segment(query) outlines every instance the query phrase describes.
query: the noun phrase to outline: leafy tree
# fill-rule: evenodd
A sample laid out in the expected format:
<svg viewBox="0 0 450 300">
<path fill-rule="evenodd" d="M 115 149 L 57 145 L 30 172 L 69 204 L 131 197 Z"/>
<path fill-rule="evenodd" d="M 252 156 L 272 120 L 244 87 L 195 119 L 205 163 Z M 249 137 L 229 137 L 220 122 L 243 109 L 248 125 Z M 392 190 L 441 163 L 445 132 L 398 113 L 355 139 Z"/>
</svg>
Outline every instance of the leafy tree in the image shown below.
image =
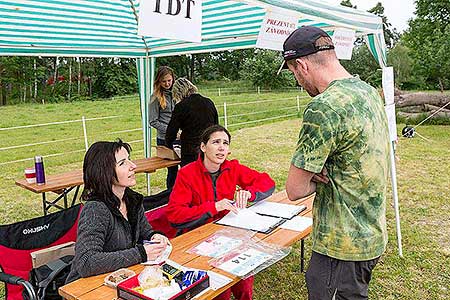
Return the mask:
<svg viewBox="0 0 450 300">
<path fill-rule="evenodd" d="M 157 58 L 156 61 L 156 65 L 157 67 L 165 65 L 171 67 L 174 71 L 176 75 L 177 78 L 182 77 L 189 77 L 190 71 L 190 57 L 186 55 L 178 55 L 180 56 L 176 56 Z"/>
<path fill-rule="evenodd" d="M 288 72 L 283 72 L 278 75 L 276 74 L 282 62 L 282 58 L 278 51 L 255 49 L 254 54 L 246 59 L 243 65 L 241 73 L 241 79 L 250 81 L 253 85 L 268 88 L 276 88 L 288 86 L 295 86 L 296 82 L 294 77 Z"/>
<path fill-rule="evenodd" d="M 240 79 L 240 72 L 242 68 L 243 63 L 247 58 L 252 56 L 254 51 L 253 49 L 247 49 L 243 50 L 239 50 L 227 51 L 204 54 L 199 54 L 195 56 L 201 57 L 201 63 L 198 69 L 197 78 L 204 80 L 236 80 Z"/>
<path fill-rule="evenodd" d="M 405 35 L 405 40 L 408 46 L 411 50 L 411 56 L 416 60 L 415 71 L 425 79 L 428 88 L 438 88 L 442 91 L 450 85 L 450 51 L 447 50 L 450 48 L 450 3 L 446 0 L 416 0 L 416 17 L 409 22 L 409 30 Z"/>
<path fill-rule="evenodd" d="M 410 77 L 412 73 L 412 62 L 407 55 L 409 50 L 405 47 L 394 48 L 400 39 L 400 34 L 392 27 L 384 13 L 384 6 L 379 2 L 371 9 L 367 11 L 381 17 L 383 21 L 384 32 L 386 44 L 388 48 L 388 56 L 391 51 L 389 49 L 395 50 L 391 55 L 391 61 L 395 63 L 394 69 L 406 67 L 407 68 L 401 75 L 401 77 L 396 76 L 400 81 L 396 82 L 401 85 L 412 86 L 419 84 Z M 359 75 L 361 79 L 375 86 L 380 86 L 381 84 L 382 73 L 378 64 L 368 49 L 363 39 L 358 38 L 355 43 L 355 47 L 353 51 L 352 60 L 350 61 L 343 61 L 341 62 L 348 71 L 352 74 Z M 356 6 L 353 6 L 350 0 L 343 0 L 340 5 L 356 8 Z M 400 55 L 405 55 L 405 57 L 400 57 Z"/>
<path fill-rule="evenodd" d="M 378 2 L 375 7 L 372 8 L 367 11 L 371 13 L 372 13 L 382 18 L 384 35 L 386 44 L 388 48 L 392 48 L 398 41 L 400 37 L 400 35 L 395 28 L 392 28 L 392 25 L 384 14 L 384 8 L 381 2 Z"/>
<path fill-rule="evenodd" d="M 393 66 L 394 70 L 395 84 L 397 88 L 404 89 L 416 89 L 423 85 L 423 79 L 419 76 L 414 74 L 413 69 L 414 65 L 414 61 L 411 57 L 410 53 L 410 49 L 401 42 L 398 42 L 396 46 L 389 51 L 387 57 L 388 61 L 388 65 Z"/>
<path fill-rule="evenodd" d="M 104 58 L 100 59 L 96 59 L 94 64 L 96 65 L 95 71 L 96 72 L 93 78 L 93 95 L 97 97 L 110 97 L 116 95 L 121 95 L 133 93 L 137 92 L 137 78 L 135 61 L 132 59 L 120 58 Z"/>
<path fill-rule="evenodd" d="M 380 68 L 377 62 L 372 55 L 365 44 L 357 46 L 353 49 L 352 60 L 342 60 L 341 63 L 347 70 L 350 73 L 354 75 L 358 75 L 361 79 L 375 86 L 380 86 L 382 73 Z"/>
</svg>

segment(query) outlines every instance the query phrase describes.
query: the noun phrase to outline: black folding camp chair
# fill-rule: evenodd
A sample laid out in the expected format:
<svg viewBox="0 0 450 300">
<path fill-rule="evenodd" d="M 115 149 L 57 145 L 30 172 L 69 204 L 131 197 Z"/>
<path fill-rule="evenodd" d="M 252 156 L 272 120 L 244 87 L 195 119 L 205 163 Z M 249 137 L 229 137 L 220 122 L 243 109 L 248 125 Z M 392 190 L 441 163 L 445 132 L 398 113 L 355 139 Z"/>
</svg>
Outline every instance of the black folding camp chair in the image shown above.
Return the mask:
<svg viewBox="0 0 450 300">
<path fill-rule="evenodd" d="M 31 252 L 69 242 L 76 241 L 78 221 L 82 206 L 80 204 L 70 208 L 44 216 L 12 224 L 4 225 L 0 225 L 0 267 L 3 273 L 2 279 L 6 282 L 6 300 L 23 300 L 22 292 L 30 273 L 32 266 Z M 12 275 L 17 277 L 10 277 L 8 274 Z"/>
<path fill-rule="evenodd" d="M 37 300 L 37 297 L 35 291 L 30 283 L 22 278 L 9 274 L 2 272 L 0 272 L 0 281 L 12 285 L 18 285 L 22 286 L 25 292 L 28 296 L 28 300 Z"/>
</svg>

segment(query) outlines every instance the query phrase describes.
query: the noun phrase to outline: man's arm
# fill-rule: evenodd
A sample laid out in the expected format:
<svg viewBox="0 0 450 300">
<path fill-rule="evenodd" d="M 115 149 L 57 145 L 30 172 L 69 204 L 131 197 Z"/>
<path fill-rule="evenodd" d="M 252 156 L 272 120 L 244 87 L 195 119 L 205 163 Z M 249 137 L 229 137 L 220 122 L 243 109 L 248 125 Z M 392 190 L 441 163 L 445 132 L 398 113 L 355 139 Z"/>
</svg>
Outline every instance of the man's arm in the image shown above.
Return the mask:
<svg viewBox="0 0 450 300">
<path fill-rule="evenodd" d="M 291 164 L 289 171 L 287 180 L 286 185 L 286 190 L 289 200 L 294 201 L 307 196 L 315 192 L 316 188 L 316 183 L 312 181 L 313 177 L 316 174 L 297 167 Z"/>
</svg>

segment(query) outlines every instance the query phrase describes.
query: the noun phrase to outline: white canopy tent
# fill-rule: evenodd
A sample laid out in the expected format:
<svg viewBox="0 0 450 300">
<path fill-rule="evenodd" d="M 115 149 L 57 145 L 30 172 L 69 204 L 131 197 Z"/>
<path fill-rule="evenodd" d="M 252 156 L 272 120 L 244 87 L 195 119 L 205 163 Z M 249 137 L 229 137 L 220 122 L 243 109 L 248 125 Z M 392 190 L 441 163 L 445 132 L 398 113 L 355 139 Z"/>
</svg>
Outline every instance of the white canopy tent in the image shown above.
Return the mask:
<svg viewBox="0 0 450 300">
<path fill-rule="evenodd" d="M 127 57 L 136 58 L 137 63 L 144 145 L 144 151 L 147 158 L 151 155 L 151 132 L 148 125 L 148 114 L 147 105 L 151 96 L 155 61 L 155 57 L 249 48 L 255 47 L 260 27 L 267 12 L 273 10 L 286 10 L 298 17 L 298 27 L 305 25 L 317 26 L 332 34 L 335 28 L 343 28 L 355 30 L 357 36 L 364 37 L 370 51 L 381 67 L 386 67 L 386 53 L 382 19 L 370 13 L 342 6 L 334 6 L 318 0 L 202 0 L 202 43 L 196 43 L 157 38 L 137 36 L 137 32 L 140 0 L 14 0 L 6 1 L 0 0 L 0 55 L 86 57 Z M 391 175 L 393 186 L 396 209 L 399 250 L 401 254 L 400 231 L 396 190 L 395 161 L 391 159 L 392 170 Z"/>
</svg>

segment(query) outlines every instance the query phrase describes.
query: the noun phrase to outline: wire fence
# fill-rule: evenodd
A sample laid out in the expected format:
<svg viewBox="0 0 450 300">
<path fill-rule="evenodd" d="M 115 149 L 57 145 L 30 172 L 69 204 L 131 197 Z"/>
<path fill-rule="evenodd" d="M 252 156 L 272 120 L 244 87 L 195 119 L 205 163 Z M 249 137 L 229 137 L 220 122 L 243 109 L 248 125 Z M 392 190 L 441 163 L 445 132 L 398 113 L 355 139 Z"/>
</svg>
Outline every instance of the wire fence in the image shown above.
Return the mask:
<svg viewBox="0 0 450 300">
<path fill-rule="evenodd" d="M 289 92 L 303 92 L 303 87 L 289 87 L 281 89 L 266 89 L 259 87 L 254 88 L 250 87 L 246 88 L 239 87 L 233 88 L 235 87 L 227 87 L 205 88 L 201 88 L 200 91 L 206 95 L 210 96 L 215 95 L 219 96 L 230 95 L 242 94 L 253 93 L 259 94 L 264 93 Z"/>
<path fill-rule="evenodd" d="M 142 127 L 138 127 L 115 130 L 107 130 L 103 129 L 110 120 L 116 123 L 124 116 L 113 115 L 107 116 L 87 118 L 83 117 L 76 119 L 19 126 L 15 126 L 0 128 L 0 132 L 4 132 L 10 135 L 20 135 L 22 130 L 46 127 L 50 127 L 49 132 L 57 131 L 53 128 L 58 126 L 81 125 L 71 129 L 70 137 L 55 139 L 53 134 L 47 135 L 47 140 L 34 141 L 5 146 L 0 148 L 0 154 L 10 151 L 22 151 L 26 152 L 28 148 L 43 147 L 40 153 L 44 158 L 55 157 L 86 152 L 90 142 L 103 139 L 107 136 L 128 134 L 127 142 L 131 144 L 138 144 L 143 142 L 142 133 Z M 220 122 L 227 128 L 240 128 L 252 124 L 261 124 L 267 122 L 300 115 L 302 109 L 305 105 L 304 101 L 310 98 L 297 96 L 295 97 L 287 97 L 275 99 L 261 99 L 257 100 L 249 99 L 245 101 L 227 100 L 221 104 L 217 104 Z M 0 166 L 8 165 L 27 161 L 31 161 L 35 158 L 30 156 L 0 162 Z M 134 100 L 138 95 L 131 95 L 114 99 L 121 99 Z M 105 126 L 100 126 L 97 122 L 100 121 L 107 121 Z M 53 153 L 48 153 L 50 148 L 60 150 Z M 153 134 L 152 144 L 155 144 L 155 140 L 156 134 Z M 68 147 L 72 141 L 75 145 Z M 143 150 L 133 152 L 138 153 L 143 152 Z M 80 147 L 82 143 L 84 147 Z"/>
<path fill-rule="evenodd" d="M 56 125 L 76 123 L 81 123 L 82 135 L 77 136 L 68 138 L 54 140 L 50 140 L 31 143 L 9 146 L 0 148 L 0 152 L 2 151 L 9 150 L 32 147 L 42 145 L 55 144 L 79 140 L 84 141 L 85 148 L 83 149 L 73 150 L 65 152 L 42 155 L 44 157 L 52 157 L 61 156 L 66 154 L 77 153 L 87 151 L 88 147 L 88 137 L 86 127 L 86 121 L 92 121 L 118 118 L 118 116 L 109 116 L 93 118 L 85 118 L 84 116 L 80 119 L 54 122 L 35 124 L 2 128 L 0 128 L 0 131 L 7 131 L 48 126 L 52 126 Z M 15 163 L 27 161 L 31 161 L 35 158 L 31 157 L 27 157 L 29 158 L 18 159 L 4 162 L 0 162 L 0 166 Z"/>
</svg>

